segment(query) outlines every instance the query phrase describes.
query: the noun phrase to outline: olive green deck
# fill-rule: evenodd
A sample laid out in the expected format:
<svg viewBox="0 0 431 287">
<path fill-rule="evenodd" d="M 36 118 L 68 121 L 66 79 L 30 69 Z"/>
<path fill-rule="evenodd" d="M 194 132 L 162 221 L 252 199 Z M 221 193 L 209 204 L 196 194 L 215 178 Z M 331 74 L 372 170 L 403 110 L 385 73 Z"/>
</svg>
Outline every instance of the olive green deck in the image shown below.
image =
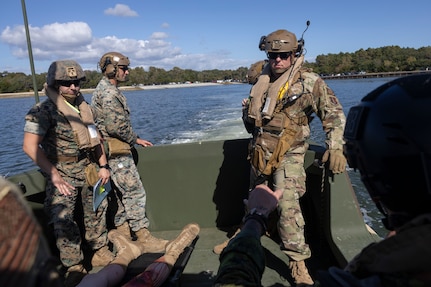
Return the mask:
<svg viewBox="0 0 431 287">
<path fill-rule="evenodd" d="M 218 267 L 218 256 L 212 253 L 213 246 L 225 240 L 229 227 L 238 224 L 243 216 L 244 210 L 242 200 L 247 195 L 249 176 L 249 165 L 246 158 L 248 139 L 157 146 L 137 149 L 138 165 L 147 194 L 147 213 L 151 223 L 150 229 L 155 235 L 169 239 L 174 238 L 187 223 L 196 222 L 201 226 L 201 232 L 187 265 L 179 281 L 182 286 L 210 286 Z M 313 255 L 308 262 L 311 274 L 315 275 L 317 269 L 323 269 L 333 265 L 342 266 L 366 245 L 378 239 L 375 234 L 370 234 L 365 225 L 352 187 L 347 173 L 331 176 L 326 170 L 322 188 L 322 170 L 313 165 L 314 159 L 319 158 L 323 151 L 322 147 L 311 145 L 306 157 L 305 167 L 307 172 L 307 193 L 301 200 L 306 221 L 306 233 Z M 263 277 L 263 286 L 289 286 L 288 258 L 281 252 L 276 242 L 264 236 L 262 240 L 266 249 L 267 267 Z M 27 199 L 38 217 L 43 219 L 42 206 L 44 184 L 43 177 L 35 170 L 8 178 L 25 186 Z M 139 260 L 132 263 L 131 270 L 135 274 L 142 265 Z"/>
</svg>

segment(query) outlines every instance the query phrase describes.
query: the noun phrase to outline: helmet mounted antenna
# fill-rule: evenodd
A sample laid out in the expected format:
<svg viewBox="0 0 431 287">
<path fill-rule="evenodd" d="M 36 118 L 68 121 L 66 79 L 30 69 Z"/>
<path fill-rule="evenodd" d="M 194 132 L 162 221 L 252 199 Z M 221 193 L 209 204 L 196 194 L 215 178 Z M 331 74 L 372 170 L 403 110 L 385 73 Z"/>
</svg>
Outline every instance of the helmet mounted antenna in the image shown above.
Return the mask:
<svg viewBox="0 0 431 287">
<path fill-rule="evenodd" d="M 303 37 L 305 32 L 307 31 L 310 24 L 310 20 L 307 20 L 306 25 L 306 27 L 301 36 L 301 37 L 298 41 L 298 48 L 295 54 L 295 57 L 298 57 L 302 55 L 303 54 L 305 42 Z"/>
</svg>

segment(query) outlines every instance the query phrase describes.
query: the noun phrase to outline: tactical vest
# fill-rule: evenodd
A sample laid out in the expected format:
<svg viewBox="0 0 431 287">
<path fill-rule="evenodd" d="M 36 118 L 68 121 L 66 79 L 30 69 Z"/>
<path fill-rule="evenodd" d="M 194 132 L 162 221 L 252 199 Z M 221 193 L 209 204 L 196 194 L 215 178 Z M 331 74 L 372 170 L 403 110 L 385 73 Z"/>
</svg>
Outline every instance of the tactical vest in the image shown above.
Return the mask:
<svg viewBox="0 0 431 287">
<path fill-rule="evenodd" d="M 302 130 L 302 126 L 308 125 L 309 121 L 306 114 L 298 118 L 293 118 L 289 112 L 297 100 L 305 93 L 312 93 L 312 91 L 308 90 L 304 84 L 304 74 L 307 70 L 303 69 L 296 74 L 292 85 L 281 99 L 277 103 L 272 118 L 266 121 L 264 119 L 261 126 L 256 126 L 253 135 L 252 145 L 250 148 L 250 158 L 252 166 L 255 168 L 258 176 L 263 175 L 268 176 L 274 172 L 280 165 L 284 155 L 290 148 L 297 138 L 297 136 Z"/>
</svg>

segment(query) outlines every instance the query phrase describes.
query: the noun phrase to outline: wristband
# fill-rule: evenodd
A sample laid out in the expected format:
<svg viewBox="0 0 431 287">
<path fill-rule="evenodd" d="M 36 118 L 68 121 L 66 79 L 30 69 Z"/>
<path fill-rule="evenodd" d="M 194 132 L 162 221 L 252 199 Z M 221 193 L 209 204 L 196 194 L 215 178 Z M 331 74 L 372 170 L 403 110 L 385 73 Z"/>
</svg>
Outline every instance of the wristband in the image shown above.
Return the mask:
<svg viewBox="0 0 431 287">
<path fill-rule="evenodd" d="M 257 212 L 256 208 L 253 208 L 243 219 L 244 224 L 247 220 L 252 219 L 253 219 L 259 222 L 261 225 L 263 229 L 263 233 L 265 233 L 267 229 L 267 218 L 261 213 Z"/>
<path fill-rule="evenodd" d="M 100 168 L 104 168 L 110 170 L 111 169 L 109 165 L 110 164 L 107 164 L 100 166 Z"/>
</svg>

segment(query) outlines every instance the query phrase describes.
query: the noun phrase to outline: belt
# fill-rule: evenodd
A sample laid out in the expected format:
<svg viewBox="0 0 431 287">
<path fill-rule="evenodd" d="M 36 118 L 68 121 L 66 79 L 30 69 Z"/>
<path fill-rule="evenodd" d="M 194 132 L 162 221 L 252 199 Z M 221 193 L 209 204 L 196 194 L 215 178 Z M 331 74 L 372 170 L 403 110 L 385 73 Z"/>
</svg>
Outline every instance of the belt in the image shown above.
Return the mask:
<svg viewBox="0 0 431 287">
<path fill-rule="evenodd" d="M 57 155 L 55 158 L 51 157 L 50 158 L 55 160 L 57 162 L 68 162 L 66 163 L 74 162 L 78 162 L 86 158 L 87 158 L 87 152 L 83 151 L 80 151 L 78 154 L 73 156 Z"/>
</svg>

